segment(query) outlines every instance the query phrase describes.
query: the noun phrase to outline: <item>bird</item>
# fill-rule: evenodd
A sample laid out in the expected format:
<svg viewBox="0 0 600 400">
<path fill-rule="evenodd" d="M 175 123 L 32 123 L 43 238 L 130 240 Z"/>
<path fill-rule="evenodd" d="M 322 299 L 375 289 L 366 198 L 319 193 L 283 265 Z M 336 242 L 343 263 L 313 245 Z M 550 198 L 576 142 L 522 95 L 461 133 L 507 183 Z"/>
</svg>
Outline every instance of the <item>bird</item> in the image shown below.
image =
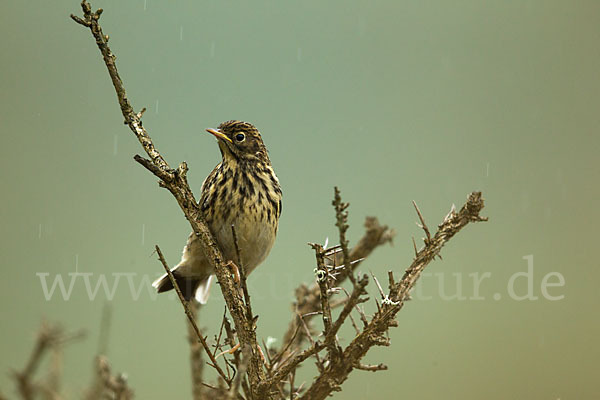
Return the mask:
<svg viewBox="0 0 600 400">
<path fill-rule="evenodd" d="M 216 138 L 222 158 L 220 162 L 205 179 L 201 187 L 199 206 L 209 229 L 221 250 L 225 261 L 241 262 L 247 275 L 265 260 L 274 244 L 282 208 L 282 193 L 279 181 L 274 171 L 259 130 L 251 123 L 235 120 L 222 122 L 217 129 L 210 128 L 205 130 Z M 214 271 L 203 250 L 199 239 L 193 231 L 189 236 L 180 261 L 171 271 L 186 300 L 194 299 L 201 304 L 205 304 L 208 298 L 210 285 L 214 277 Z M 166 273 L 151 284 L 160 293 L 174 289 L 170 279 Z M 239 260 L 233 234 L 234 229 L 240 255 Z"/>
</svg>

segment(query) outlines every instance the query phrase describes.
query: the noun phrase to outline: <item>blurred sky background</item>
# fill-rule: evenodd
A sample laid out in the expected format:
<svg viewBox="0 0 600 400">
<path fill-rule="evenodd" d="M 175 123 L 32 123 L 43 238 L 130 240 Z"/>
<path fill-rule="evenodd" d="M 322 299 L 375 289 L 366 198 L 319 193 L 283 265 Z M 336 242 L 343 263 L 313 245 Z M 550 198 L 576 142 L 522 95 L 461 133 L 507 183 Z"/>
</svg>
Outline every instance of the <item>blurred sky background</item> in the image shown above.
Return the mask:
<svg viewBox="0 0 600 400">
<path fill-rule="evenodd" d="M 334 398 L 362 399 L 368 396 L 420 399 L 593 399 L 598 395 L 599 349 L 597 232 L 599 213 L 600 2 L 594 1 L 293 1 L 93 1 L 92 5 L 106 9 L 101 19 L 134 108 L 148 107 L 143 121 L 159 150 L 173 166 L 186 159 L 191 187 L 198 193 L 202 181 L 220 159 L 217 145 L 203 130 L 230 119 L 250 120 L 261 130 L 284 191 L 283 210 L 277 242 L 268 260 L 250 277 L 254 311 L 260 315 L 258 336 L 281 338 L 291 316 L 292 291 L 301 282 L 311 282 L 314 256 L 306 242 L 336 238 L 331 200 L 335 184 L 350 205 L 350 240 L 361 237 L 365 215 L 374 215 L 398 231 L 394 245 L 381 248 L 360 268 L 384 279 L 389 268 L 401 274 L 412 259 L 411 236 L 422 237 L 411 202 L 415 199 L 432 228 L 473 189 L 485 193 L 487 223 L 468 226 L 443 251 L 444 260 L 431 264 L 417 297 L 398 314 L 399 326 L 391 331 L 392 347 L 373 349 L 363 362 L 389 364 L 389 371 L 374 373 L 355 371 Z M 146 285 L 163 270 L 152 253 L 158 243 L 171 265 L 177 262 L 190 229 L 172 197 L 131 157 L 143 151 L 123 121 L 104 63 L 89 32 L 67 18 L 70 13 L 82 14 L 77 1 L 27 2 L 3 1 L 0 5 L 0 105 L 2 205 L 0 231 L 2 274 L 0 281 L 0 391 L 12 398 L 15 393 L 9 370 L 23 368 L 42 320 L 62 323 L 68 330 L 87 329 L 89 337 L 65 348 L 65 389 L 68 398 L 79 398 L 90 381 L 104 304 L 113 308 L 107 353 L 114 370 L 125 372 L 138 398 L 191 397 L 184 315 L 176 299 L 152 295 Z M 216 334 L 224 308 L 216 288 L 200 319 L 209 337 Z M 42 283 L 62 276 L 67 287 L 74 272 L 80 272 L 66 301 L 57 289 L 47 301 Z M 83 276 L 89 277 L 92 290 L 103 275 L 111 287 L 121 272 L 113 297 L 100 290 L 91 300 Z M 523 297 L 530 288 L 524 273 L 529 267 L 533 300 L 510 295 L 511 276 L 515 294 Z M 476 297 L 470 274 L 487 274 Z M 302 374 L 308 385 L 314 374 L 310 361 Z M 457 278 L 463 298 L 447 298 L 457 292 Z M 345 331 L 341 344 L 347 344 L 352 331 Z M 132 296 L 128 278 L 140 293 Z M 555 285 L 542 292 L 543 281 Z"/>
</svg>

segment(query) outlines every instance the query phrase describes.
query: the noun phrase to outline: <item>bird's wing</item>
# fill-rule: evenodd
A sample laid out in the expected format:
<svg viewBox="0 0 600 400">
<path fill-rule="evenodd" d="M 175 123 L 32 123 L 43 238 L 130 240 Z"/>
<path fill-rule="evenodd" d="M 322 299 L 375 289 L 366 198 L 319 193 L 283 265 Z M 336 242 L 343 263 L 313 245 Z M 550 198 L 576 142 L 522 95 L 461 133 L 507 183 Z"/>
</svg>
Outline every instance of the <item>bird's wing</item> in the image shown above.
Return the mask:
<svg viewBox="0 0 600 400">
<path fill-rule="evenodd" d="M 205 179 L 201 187 L 201 194 L 199 202 L 202 211 L 205 211 L 209 206 L 212 200 L 213 193 L 206 188 L 213 186 L 221 168 L 223 164 L 219 163 Z"/>
</svg>

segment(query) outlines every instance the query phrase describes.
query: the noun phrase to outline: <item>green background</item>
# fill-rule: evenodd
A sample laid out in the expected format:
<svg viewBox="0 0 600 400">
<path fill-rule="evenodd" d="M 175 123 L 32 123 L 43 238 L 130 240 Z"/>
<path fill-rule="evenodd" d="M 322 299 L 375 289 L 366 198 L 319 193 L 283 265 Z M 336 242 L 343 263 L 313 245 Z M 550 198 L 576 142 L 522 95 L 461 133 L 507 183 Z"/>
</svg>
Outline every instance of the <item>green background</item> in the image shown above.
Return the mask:
<svg viewBox="0 0 600 400">
<path fill-rule="evenodd" d="M 394 246 L 381 247 L 361 268 L 384 278 L 388 268 L 401 274 L 412 259 L 411 236 L 421 238 L 411 200 L 416 200 L 432 228 L 472 190 L 483 190 L 490 222 L 467 227 L 443 251 L 444 259 L 433 264 L 421 288 L 431 299 L 414 299 L 399 313 L 399 327 L 390 331 L 392 347 L 374 349 L 363 361 L 389 364 L 389 371 L 374 373 L 355 371 L 335 398 L 360 399 L 370 396 L 421 399 L 593 399 L 598 395 L 599 352 L 597 231 L 598 211 L 600 71 L 600 4 L 596 1 L 282 1 L 95 1 L 92 6 L 105 8 L 102 21 L 134 108 L 148 107 L 143 121 L 159 150 L 174 165 L 185 159 L 190 167 L 189 179 L 195 191 L 220 157 L 216 145 L 203 129 L 232 118 L 251 121 L 260 129 L 283 187 L 284 203 L 277 242 L 269 258 L 250 278 L 255 310 L 260 316 L 258 336 L 280 338 L 289 320 L 294 287 L 312 280 L 313 255 L 305 242 L 337 237 L 330 202 L 336 184 L 350 206 L 351 241 L 361 237 L 364 216 L 375 215 L 398 231 Z M 9 370 L 23 368 L 42 320 L 61 322 L 68 329 L 86 328 L 89 337 L 66 348 L 64 373 L 66 397 L 78 398 L 90 381 L 103 306 L 112 305 L 108 355 L 114 370 L 126 372 L 139 398 L 190 397 L 187 343 L 181 306 L 174 298 L 152 296 L 147 288 L 134 300 L 124 276 L 110 301 L 102 289 L 92 301 L 81 278 L 76 281 L 68 301 L 57 292 L 46 301 L 38 273 L 60 274 L 68 284 L 72 272 L 91 273 L 92 289 L 102 273 L 112 286 L 115 273 L 129 273 L 137 286 L 162 271 L 151 250 L 159 243 L 171 265 L 176 263 L 190 228 L 170 195 L 156 185 L 156 179 L 131 159 L 141 148 L 123 123 L 110 80 L 90 33 L 67 18 L 70 13 L 82 13 L 76 1 L 5 2 L 0 3 L 0 106 L 2 202 L 0 232 L 2 275 L 0 282 L 0 389 L 4 395 L 15 395 Z M 537 301 L 510 298 L 507 287 L 513 274 L 526 271 L 533 258 L 533 288 Z M 200 319 L 210 337 L 217 331 L 224 305 L 216 289 Z M 541 283 L 546 273 L 560 272 L 566 285 L 548 289 L 551 296 L 565 296 L 556 302 L 542 297 Z M 474 300 L 471 273 L 491 274 L 480 286 L 480 300 Z M 455 293 L 457 275 L 467 300 L 447 299 L 444 295 Z M 310 383 L 315 367 L 309 361 L 301 378 Z M 523 276 L 514 285 L 519 296 L 528 291 Z M 344 332 L 341 344 L 348 343 L 351 331 Z"/>
</svg>

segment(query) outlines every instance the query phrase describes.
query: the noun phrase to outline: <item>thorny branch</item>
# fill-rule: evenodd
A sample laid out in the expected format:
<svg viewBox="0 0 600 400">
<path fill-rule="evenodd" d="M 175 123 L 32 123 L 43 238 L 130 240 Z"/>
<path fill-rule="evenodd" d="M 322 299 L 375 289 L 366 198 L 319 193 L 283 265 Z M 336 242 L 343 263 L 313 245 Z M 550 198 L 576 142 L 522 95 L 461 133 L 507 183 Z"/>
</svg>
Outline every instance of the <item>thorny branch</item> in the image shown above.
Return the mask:
<svg viewBox="0 0 600 400">
<path fill-rule="evenodd" d="M 468 195 L 466 204 L 457 213 L 454 206 L 439 226 L 435 235 L 429 236 L 425 242 L 425 246 L 420 250 L 400 281 L 395 283 L 390 273 L 390 287 L 389 292 L 379 309 L 364 328 L 343 351 L 339 361 L 331 363 L 326 371 L 320 375 L 300 398 L 305 399 L 323 399 L 330 395 L 332 391 L 340 390 L 340 385 L 346 380 L 352 369 L 356 367 L 372 346 L 378 345 L 389 346 L 389 340 L 385 336 L 388 329 L 398 325 L 394 318 L 404 305 L 410 291 L 414 286 L 426 266 L 438 256 L 444 245 L 457 233 L 469 223 L 473 222 L 488 221 L 479 215 L 484 206 L 481 192 L 474 192 Z M 426 226 L 423 218 L 419 211 L 419 218 L 423 226 Z"/>
<path fill-rule="evenodd" d="M 329 281 L 330 277 L 328 267 L 325 265 L 324 252 L 323 246 L 311 242 L 310 246 L 315 250 L 317 267 L 316 274 L 320 292 L 321 312 L 324 328 L 324 335 L 331 339 L 326 342 L 330 359 L 333 358 L 339 353 L 335 343 L 335 334 L 332 339 L 330 335 L 332 323 L 332 317 L 330 303 L 329 299 L 330 293 Z"/>
<path fill-rule="evenodd" d="M 190 323 L 190 339 L 195 335 L 222 380 L 215 386 L 201 381 L 201 356 L 199 346 L 191 348 L 194 399 L 202 398 L 205 388 L 210 388 L 210 398 L 243 398 L 239 391 L 241 386 L 246 399 L 298 398 L 307 399 L 323 399 L 338 390 L 353 369 L 376 371 L 388 369 L 384 364 L 370 365 L 362 364 L 361 360 L 373 345 L 390 345 L 386 336 L 388 329 L 398 325 L 395 319 L 423 270 L 440 252 L 445 243 L 470 222 L 485 221 L 479 214 L 484 205 L 480 192 L 472 192 L 459 212 L 453 208 L 432 236 L 418 207 L 414 203 L 421 226 L 425 232 L 424 247 L 420 250 L 415 247 L 415 259 L 400 281 L 396 282 L 392 270 L 388 274 L 388 293 L 384 292 L 377 278 L 373 277 L 382 299 L 375 314 L 369 319 L 358 305 L 368 300 L 365 289 L 370 279 L 365 275 L 355 277 L 354 270 L 376 247 L 392 241 L 395 232 L 379 224 L 376 218 L 370 217 L 365 221 L 366 233 L 351 250 L 346 238 L 348 210 L 348 204 L 342 202 L 339 190 L 335 188 L 333 204 L 335 211 L 340 244 L 328 249 L 312 243 L 317 258 L 316 283 L 309 287 L 303 285 L 297 288 L 292 320 L 289 325 L 279 352 L 268 353 L 267 371 L 263 368 L 264 360 L 256 339 L 256 319 L 252 314 L 244 267 L 238 251 L 237 266 L 230 260 L 224 260 L 221 252 L 210 232 L 187 181 L 188 166 L 184 161 L 176 168 L 171 168 L 155 147 L 141 121 L 145 108 L 136 114 L 128 99 L 115 63 L 116 58 L 108 46 L 108 35 L 104 35 L 99 24 L 102 9 L 93 12 L 89 3 L 84 0 L 82 4 L 83 18 L 71 15 L 74 21 L 90 30 L 102 55 L 112 81 L 125 122 L 140 142 L 148 158 L 137 155 L 133 158 L 157 177 L 161 186 L 171 192 L 201 243 L 205 253 L 214 268 L 227 308 L 235 324 L 232 328 L 225 315 L 222 326 L 226 332 L 228 344 L 233 348 L 238 340 L 241 351 L 233 351 L 233 360 L 225 359 L 227 373 L 217 363 L 217 351 L 221 349 L 220 332 L 213 352 L 195 323 L 195 314 L 187 305 L 158 246 L 156 251 L 179 296 Z M 297 368 L 312 355 L 316 357 L 319 374 L 307 389 L 296 388 L 294 382 Z M 132 396 L 126 385 L 119 386 L 119 379 L 111 376 L 106 362 L 99 358 L 98 373 L 103 379 L 105 387 L 113 387 L 114 398 L 128 399 Z M 349 318 L 358 333 L 344 349 L 337 343 L 337 333 Z M 352 282 L 352 293 L 347 293 L 347 298 L 336 303 L 330 301 L 331 296 L 339 291 L 346 277 Z M 311 318 L 320 314 L 323 321 L 323 339 L 312 339 Z M 351 317 L 354 309 L 359 313 L 363 325 L 360 329 Z M 228 265 L 241 272 L 239 281 L 232 278 Z M 335 320 L 332 311 L 338 305 L 343 306 Z M 318 354 L 326 348 L 328 353 L 323 361 Z M 310 346 L 302 351 L 304 339 L 310 340 Z M 21 376 L 28 376 L 26 368 Z M 235 239 L 235 227 L 231 227 Z"/>
<path fill-rule="evenodd" d="M 279 353 L 294 353 L 299 351 L 304 341 L 308 337 L 301 331 L 296 335 L 297 327 L 301 324 L 297 314 L 305 316 L 303 321 L 308 324 L 317 311 L 321 311 L 320 294 L 320 286 L 316 283 L 308 287 L 303 284 L 296 289 L 296 302 L 293 306 L 293 315 L 283 339 L 283 343 L 288 344 L 285 350 L 283 350 Z M 394 229 L 390 229 L 385 225 L 381 225 L 376 217 L 367 217 L 364 225 L 366 229 L 365 234 L 349 252 L 349 258 L 350 262 L 344 262 L 342 257 L 339 257 L 339 253 L 335 254 L 331 264 L 335 265 L 346 264 L 351 266 L 352 271 L 356 270 L 359 264 L 373 252 L 378 247 L 387 243 L 391 243 L 396 233 Z M 341 274 L 336 277 L 336 285 L 341 285 L 347 275 Z M 284 354 L 280 354 L 279 358 L 283 358 Z"/>
<path fill-rule="evenodd" d="M 312 346 L 301 354 L 313 351 L 316 357 L 321 350 L 314 350 L 318 346 L 328 349 L 328 357 L 325 364 L 317 363 L 328 367 L 320 369 L 320 375 L 300 398 L 307 399 L 319 399 L 327 397 L 332 391 L 340 390 L 340 386 L 354 368 L 364 370 L 375 371 L 387 369 L 385 365 L 364 365 L 360 361 L 372 346 L 377 345 L 389 346 L 389 340 L 385 335 L 390 327 L 397 326 L 396 316 L 424 268 L 438 255 L 445 243 L 470 222 L 486 221 L 478 215 L 483 207 L 483 200 L 479 191 L 469 194 L 466 205 L 458 212 L 453 208 L 438 227 L 436 234 L 432 238 L 421 213 L 417 212 L 421 225 L 426 233 L 425 246 L 417 253 L 414 261 L 400 281 L 395 282 L 392 270 L 388 272 L 389 291 L 386 295 L 376 276 L 372 277 L 382 298 L 381 305 L 377 302 L 378 312 L 369 320 L 357 305 L 369 299 L 363 297 L 368 281 L 366 274 L 353 282 L 353 291 L 348 296 L 336 321 L 332 324 L 329 296 L 331 289 L 326 285 L 335 267 L 324 266 L 323 255 L 330 253 L 332 249 L 323 249 L 319 244 L 311 244 L 317 255 L 316 283 L 312 290 L 319 295 L 310 297 L 310 291 L 304 287 L 303 293 L 297 296 L 298 300 L 310 300 L 298 305 L 298 310 L 307 311 L 309 306 L 323 316 L 325 338 L 323 342 L 313 342 L 309 329 L 305 329 L 307 337 L 311 340 Z M 297 337 L 297 329 L 295 329 L 286 346 L 275 358 L 288 360 L 272 368 L 275 372 L 272 379 L 264 385 L 280 385 L 286 374 L 292 373 L 302 360 L 298 360 L 297 356 L 290 359 L 281 354 L 288 352 L 294 354 L 299 345 L 292 346 Z M 362 332 L 356 327 L 358 334 L 345 349 L 338 349 L 335 336 L 339 329 L 350 316 L 353 309 L 357 309 L 363 323 Z M 336 188 L 334 203 L 339 222 L 341 198 L 339 192 Z M 388 237 L 383 241 L 368 240 L 368 243 L 384 243 L 392 238 Z M 295 321 L 306 323 L 307 318 L 296 317 Z M 337 224 L 339 229 L 345 232 L 346 227 L 342 224 Z M 352 262 L 344 263 L 352 268 Z M 339 273 L 335 279 L 345 275 Z M 316 315 L 312 312 L 305 315 Z M 341 284 L 336 279 L 336 285 Z"/>
<path fill-rule="evenodd" d="M 347 208 L 349 207 L 349 203 L 342 202 L 341 196 L 338 187 L 334 187 L 334 199 L 332 203 L 336 212 L 336 225 L 339 231 L 339 241 L 342 251 L 342 260 L 344 266 L 349 266 L 351 262 L 348 246 L 349 242 L 346 238 L 346 232 L 349 227 L 347 223 L 348 213 Z M 355 284 L 355 280 L 352 268 L 345 268 L 342 273 L 348 277 L 354 285 Z"/>
</svg>

